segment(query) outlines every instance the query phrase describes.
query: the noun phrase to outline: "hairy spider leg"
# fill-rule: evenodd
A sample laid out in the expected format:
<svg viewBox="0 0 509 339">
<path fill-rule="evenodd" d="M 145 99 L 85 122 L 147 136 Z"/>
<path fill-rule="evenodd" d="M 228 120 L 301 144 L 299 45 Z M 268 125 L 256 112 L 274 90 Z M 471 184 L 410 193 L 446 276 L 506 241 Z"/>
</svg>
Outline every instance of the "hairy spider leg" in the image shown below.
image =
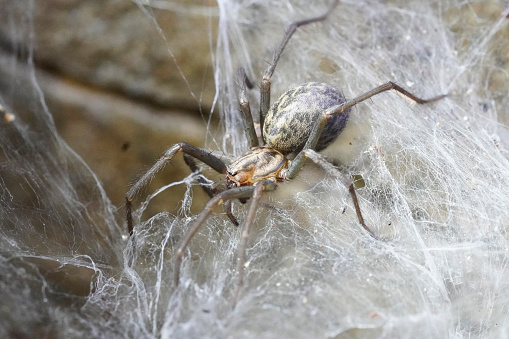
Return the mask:
<svg viewBox="0 0 509 339">
<path fill-rule="evenodd" d="M 262 191 L 267 190 L 276 190 L 276 184 L 271 180 L 266 180 L 255 183 L 254 189 L 249 208 L 244 224 L 242 235 L 241 243 L 238 252 L 238 279 L 236 288 L 232 303 L 232 308 L 234 308 L 237 302 L 241 289 L 243 285 L 243 281 L 245 265 L 245 257 L 247 244 L 257 208 L 261 197 Z"/>
<path fill-rule="evenodd" d="M 359 221 L 361 225 L 373 238 L 378 239 L 365 223 L 364 219 L 361 212 L 359 202 L 355 190 L 354 184 L 337 168 L 335 166 L 325 159 L 325 157 L 315 151 L 311 149 L 305 149 L 299 153 L 299 157 L 303 160 L 300 160 L 300 164 L 303 164 L 305 159 L 307 158 L 313 161 L 316 165 L 321 167 L 328 174 L 339 179 L 348 189 L 351 195 L 354 205 L 355 210 Z M 298 174 L 294 172 L 294 175 Z"/>
<path fill-rule="evenodd" d="M 270 80 L 273 74 L 281 55 L 290 39 L 296 30 L 301 26 L 316 22 L 325 20 L 331 13 L 337 5 L 339 1 L 338 0 L 334 0 L 325 13 L 317 17 L 294 22 L 289 25 L 286 31 L 286 33 L 275 53 L 271 62 L 265 71 L 261 82 L 260 93 L 260 127 L 263 132 L 263 124 L 270 107 L 270 90 L 271 84 Z"/>
<path fill-rule="evenodd" d="M 324 128 L 328 119 L 335 114 L 340 114 L 359 103 L 368 99 L 376 95 L 389 90 L 394 90 L 400 93 L 404 96 L 419 104 L 425 104 L 437 101 L 447 96 L 447 95 L 441 95 L 428 99 L 422 99 L 417 97 L 398 85 L 392 82 L 388 82 L 343 103 L 332 107 L 326 110 L 321 118 L 317 120 L 313 127 L 313 129 L 302 151 L 301 150 L 290 165 L 286 176 L 290 179 L 295 177 L 304 164 L 306 158 L 310 157 L 308 150 L 314 150 Z M 351 194 L 359 221 L 365 230 L 366 229 L 372 236 L 373 234 L 367 227 L 364 222 L 354 187 L 352 183 L 345 183 Z"/>
<path fill-rule="evenodd" d="M 332 107 L 326 110 L 321 118 L 317 120 L 310 135 L 310 136 L 303 149 L 314 149 L 318 141 L 328 119 L 334 115 L 343 113 L 343 112 L 359 103 L 388 90 L 394 90 L 402 94 L 402 95 L 419 104 L 425 104 L 437 101 L 447 96 L 447 94 L 438 96 L 428 99 L 422 99 L 417 97 L 395 83 L 390 81 L 343 103 Z M 297 167 L 301 165 L 297 164 L 293 165 Z"/>
<path fill-rule="evenodd" d="M 244 128 L 249 141 L 249 144 L 251 148 L 259 146 L 259 141 L 255 129 L 252 115 L 248 99 L 246 93 L 246 86 L 252 85 L 251 84 L 243 68 L 240 68 L 238 74 L 239 72 L 239 83 L 240 87 L 239 94 L 239 101 L 243 119 L 244 121 Z"/>
<path fill-rule="evenodd" d="M 197 176 L 197 181 L 202 188 L 209 197 L 212 198 L 216 192 L 214 191 L 203 177 Z M 235 226 L 239 226 L 239 224 L 232 212 L 231 203 L 230 199 L 224 203 L 224 210 L 226 214 L 230 220 Z M 192 172 L 200 172 L 200 170 L 196 164 L 193 157 L 190 156 L 184 152 L 183 157 L 185 162 L 188 166 Z"/>
<path fill-rule="evenodd" d="M 180 271 L 183 253 L 191 240 L 212 212 L 214 207 L 227 201 L 238 199 L 244 199 L 251 198 L 256 190 L 262 190 L 264 189 L 271 190 L 275 189 L 275 184 L 267 181 L 261 181 L 253 186 L 243 186 L 230 189 L 219 193 L 210 199 L 203 210 L 198 217 L 181 242 L 178 250 L 177 248 L 174 272 L 174 280 L 175 286 L 178 286 L 180 277 Z M 244 228 L 248 227 L 250 229 L 252 223 L 254 218 L 254 211 L 252 216 L 248 216 L 246 219 Z M 256 202 L 253 209 L 256 209 Z M 253 206 L 252 201 L 250 206 Z M 262 188 L 257 188 L 259 186 Z"/>
<path fill-rule="evenodd" d="M 211 151 L 194 146 L 184 142 L 180 142 L 170 147 L 158 161 L 133 185 L 127 193 L 125 198 L 126 202 L 125 206 L 126 211 L 127 228 L 131 237 L 133 233 L 132 200 L 139 190 L 149 183 L 154 176 L 170 162 L 177 152 L 183 152 L 197 159 L 206 164 L 221 174 L 226 174 L 226 166 L 220 159 L 213 155 Z"/>
<path fill-rule="evenodd" d="M 196 164 L 193 157 L 185 153 L 184 152 L 183 157 L 184 161 L 191 171 L 193 173 L 201 173 L 200 169 Z M 207 195 L 211 198 L 213 197 L 214 193 L 210 186 L 204 178 L 200 176 L 198 176 L 196 180 L 198 183 L 202 188 Z"/>
</svg>

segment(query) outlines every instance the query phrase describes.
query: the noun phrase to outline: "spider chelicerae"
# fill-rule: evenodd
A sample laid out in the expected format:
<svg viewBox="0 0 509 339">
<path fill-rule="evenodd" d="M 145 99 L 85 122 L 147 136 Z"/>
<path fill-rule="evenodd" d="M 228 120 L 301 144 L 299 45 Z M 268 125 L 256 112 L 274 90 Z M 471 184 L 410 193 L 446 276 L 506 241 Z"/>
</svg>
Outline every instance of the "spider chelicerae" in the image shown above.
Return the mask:
<svg viewBox="0 0 509 339">
<path fill-rule="evenodd" d="M 256 131 L 246 93 L 247 88 L 252 86 L 243 69 L 239 70 L 240 89 L 239 94 L 240 109 L 244 122 L 244 127 L 251 149 L 240 157 L 227 165 L 209 150 L 181 142 L 170 147 L 164 154 L 131 188 L 126 195 L 126 216 L 129 235 L 133 235 L 132 201 L 137 192 L 151 180 L 177 153 L 182 152 L 186 163 L 193 172 L 198 170 L 195 159 L 199 160 L 226 177 L 211 187 L 202 180 L 198 181 L 211 198 L 186 234 L 176 252 L 174 275 L 175 286 L 179 284 L 180 268 L 184 251 L 193 237 L 217 205 L 223 204 L 226 214 L 235 225 L 239 225 L 231 210 L 231 201 L 237 199 L 243 203 L 251 200 L 245 219 L 238 256 L 238 279 L 233 304 L 235 304 L 242 286 L 247 242 L 262 192 L 274 190 L 277 182 L 294 179 L 308 158 L 327 172 L 340 178 L 349 189 L 360 225 L 372 236 L 377 238 L 366 225 L 363 218 L 353 183 L 342 175 L 340 171 L 317 152 L 329 146 L 338 136 L 346 125 L 351 107 L 373 96 L 389 90 L 394 90 L 415 102 L 421 104 L 429 103 L 441 99 L 447 95 L 441 95 L 426 100 L 418 98 L 393 82 L 388 82 L 350 100 L 346 100 L 340 91 L 326 84 L 318 82 L 311 82 L 300 85 L 284 93 L 270 107 L 270 79 L 288 42 L 298 27 L 312 23 L 325 20 L 339 2 L 335 0 L 323 15 L 290 24 L 263 76 L 260 86 L 259 137 Z"/>
</svg>

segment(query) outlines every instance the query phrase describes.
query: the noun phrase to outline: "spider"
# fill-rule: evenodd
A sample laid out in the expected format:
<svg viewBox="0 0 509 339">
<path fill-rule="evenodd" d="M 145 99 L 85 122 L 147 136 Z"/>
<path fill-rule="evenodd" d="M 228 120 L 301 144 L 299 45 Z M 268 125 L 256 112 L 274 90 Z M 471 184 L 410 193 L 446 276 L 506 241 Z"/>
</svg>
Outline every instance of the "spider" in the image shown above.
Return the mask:
<svg viewBox="0 0 509 339">
<path fill-rule="evenodd" d="M 339 170 L 317 152 L 329 146 L 338 136 L 346 125 L 350 108 L 365 100 L 388 90 L 394 90 L 406 97 L 419 104 L 434 102 L 447 96 L 441 95 L 426 100 L 418 98 L 393 82 L 388 82 L 347 101 L 341 92 L 327 84 L 316 82 L 305 83 L 285 92 L 270 106 L 270 81 L 280 57 L 293 34 L 301 26 L 325 20 L 337 5 L 338 1 L 334 0 L 325 13 L 317 17 L 294 22 L 290 24 L 263 76 L 260 87 L 260 122 L 261 138 L 257 136 L 246 93 L 247 87 L 253 88 L 243 68 L 239 69 L 239 95 L 240 109 L 244 122 L 244 128 L 251 148 L 240 157 L 227 165 L 210 151 L 184 142 L 177 143 L 169 148 L 164 154 L 129 190 L 126 195 L 126 211 L 127 227 L 131 237 L 133 233 L 132 201 L 138 191 L 150 181 L 178 152 L 183 152 L 184 160 L 193 172 L 198 170 L 194 159 L 199 160 L 226 177 L 215 184 L 213 189 L 205 185 L 205 180 L 199 179 L 200 184 L 211 198 L 190 228 L 176 251 L 174 273 L 174 284 L 178 287 L 182 259 L 187 246 L 216 206 L 223 204 L 226 213 L 233 224 L 239 225 L 231 210 L 231 201 L 238 199 L 243 203 L 251 199 L 244 223 L 238 258 L 238 279 L 234 296 L 233 307 L 236 302 L 243 283 L 246 245 L 260 200 L 262 192 L 274 190 L 279 182 L 290 180 L 297 175 L 308 158 L 327 172 L 340 178 L 349 189 L 360 225 L 375 239 L 376 235 L 365 225 L 353 183 L 342 175 Z"/>
</svg>

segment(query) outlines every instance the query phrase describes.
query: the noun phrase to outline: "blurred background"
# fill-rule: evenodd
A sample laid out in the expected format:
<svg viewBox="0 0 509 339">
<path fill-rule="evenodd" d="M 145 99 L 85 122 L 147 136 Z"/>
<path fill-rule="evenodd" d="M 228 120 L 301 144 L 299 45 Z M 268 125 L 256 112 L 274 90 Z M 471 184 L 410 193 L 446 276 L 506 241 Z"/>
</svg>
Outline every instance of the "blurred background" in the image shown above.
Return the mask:
<svg viewBox="0 0 509 339">
<path fill-rule="evenodd" d="M 213 77 L 211 41 L 216 35 L 218 11 L 214 2 L 193 1 L 167 2 L 169 8 L 151 9 L 167 39 L 157 32 L 157 28 L 135 2 L 122 0 L 92 1 L 51 1 L 26 1 L 4 7 L 0 28 L 3 59 L 15 56 L 23 59 L 33 52 L 33 64 L 22 63 L 15 68 L 1 68 L 2 87 L 5 92 L 13 87 L 7 80 L 23 74 L 18 67 L 33 68 L 49 111 L 53 115 L 58 133 L 72 149 L 76 151 L 98 176 L 114 206 L 122 207 L 126 191 L 132 183 L 162 155 L 166 148 L 181 140 L 196 145 L 204 145 L 208 130 L 219 127 L 218 114 L 212 114 L 214 96 L 216 91 Z M 189 172 L 182 161 L 176 161 L 165 173 L 155 178 L 151 187 L 159 187 L 176 178 L 183 178 Z M 155 201 L 149 208 L 154 210 L 169 209 L 175 213 L 185 189 L 177 187 L 164 204 Z M 14 104 L 17 111 L 27 111 L 33 103 L 29 100 L 15 100 Z M 24 20 L 26 31 L 20 31 L 19 20 Z M 31 29 L 34 33 L 33 37 L 27 32 Z"/>
</svg>

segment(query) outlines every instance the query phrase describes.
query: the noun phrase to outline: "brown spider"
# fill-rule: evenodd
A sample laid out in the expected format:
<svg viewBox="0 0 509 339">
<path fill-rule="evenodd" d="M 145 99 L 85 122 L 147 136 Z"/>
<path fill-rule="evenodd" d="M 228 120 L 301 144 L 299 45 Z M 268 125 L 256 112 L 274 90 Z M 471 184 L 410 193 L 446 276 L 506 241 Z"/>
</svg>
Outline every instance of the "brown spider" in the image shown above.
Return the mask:
<svg viewBox="0 0 509 339">
<path fill-rule="evenodd" d="M 179 152 L 183 152 L 187 164 L 194 172 L 198 169 L 193 159 L 201 161 L 226 177 L 220 181 L 226 182 L 223 189 L 216 192 L 199 182 L 211 198 L 195 221 L 182 241 L 176 253 L 174 276 L 175 287 L 179 284 L 180 268 L 183 254 L 190 241 L 211 213 L 214 207 L 224 203 L 225 210 L 232 223 L 239 224 L 231 212 L 231 201 L 237 199 L 242 202 L 251 201 L 244 223 L 244 227 L 238 257 L 238 280 L 233 302 L 235 306 L 243 281 L 246 245 L 262 191 L 275 190 L 276 183 L 294 178 L 298 173 L 308 158 L 331 174 L 338 176 L 349 189 L 360 224 L 372 236 L 376 238 L 364 222 L 353 183 L 347 179 L 331 164 L 316 152 L 325 148 L 333 142 L 345 127 L 351 107 L 375 95 L 390 90 L 394 90 L 420 104 L 436 101 L 446 96 L 442 95 L 426 100 L 420 99 L 394 83 L 388 82 L 350 100 L 346 101 L 342 93 L 327 84 L 315 82 L 305 83 L 286 92 L 270 107 L 270 80 L 278 61 L 288 42 L 298 27 L 326 19 L 339 2 L 335 0 L 323 15 L 290 24 L 283 38 L 262 78 L 260 89 L 260 118 L 261 140 L 258 139 L 246 94 L 246 86 L 252 87 L 243 69 L 239 70 L 240 80 L 240 88 L 239 101 L 251 149 L 227 166 L 210 151 L 183 142 L 173 145 L 165 153 L 131 188 L 126 195 L 126 215 L 129 234 L 133 235 L 132 200 L 138 191 Z M 289 155 L 296 156 L 290 161 Z"/>
</svg>

